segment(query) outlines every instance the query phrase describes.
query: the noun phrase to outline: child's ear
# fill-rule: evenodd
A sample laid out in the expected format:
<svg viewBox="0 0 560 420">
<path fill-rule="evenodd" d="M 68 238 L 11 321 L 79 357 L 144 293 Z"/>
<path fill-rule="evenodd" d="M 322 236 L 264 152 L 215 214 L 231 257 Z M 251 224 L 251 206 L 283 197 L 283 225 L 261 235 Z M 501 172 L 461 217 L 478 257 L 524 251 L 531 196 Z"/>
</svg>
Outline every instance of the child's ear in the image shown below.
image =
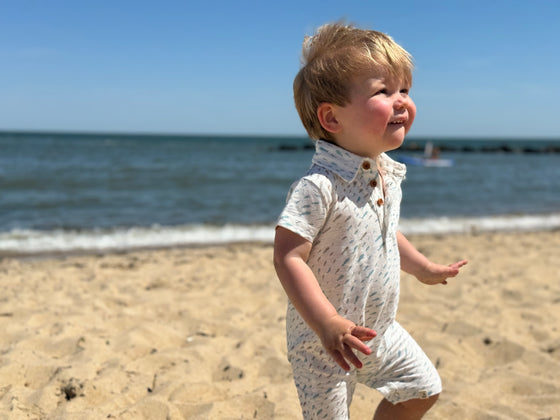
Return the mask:
<svg viewBox="0 0 560 420">
<path fill-rule="evenodd" d="M 317 115 L 320 123 L 323 128 L 327 131 L 333 133 L 337 133 L 341 130 L 341 126 L 335 115 L 335 108 L 333 104 L 329 103 L 321 103 L 317 109 Z"/>
</svg>

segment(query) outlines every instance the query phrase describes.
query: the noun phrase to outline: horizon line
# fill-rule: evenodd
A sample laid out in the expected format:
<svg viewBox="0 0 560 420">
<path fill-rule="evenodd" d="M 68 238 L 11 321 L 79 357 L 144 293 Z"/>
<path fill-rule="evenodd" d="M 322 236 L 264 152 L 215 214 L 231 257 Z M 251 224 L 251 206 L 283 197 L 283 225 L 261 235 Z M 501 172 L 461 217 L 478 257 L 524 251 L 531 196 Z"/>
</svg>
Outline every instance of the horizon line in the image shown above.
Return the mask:
<svg viewBox="0 0 560 420">
<path fill-rule="evenodd" d="M 45 129 L 47 130 L 33 129 L 28 130 L 22 129 L 0 129 L 0 135 L 62 135 L 66 136 L 70 135 L 91 136 L 116 136 L 127 137 L 131 136 L 152 137 L 176 137 L 231 138 L 275 138 L 298 139 L 306 139 L 312 141 L 305 133 L 299 134 L 231 133 L 210 133 L 194 132 L 190 133 L 182 132 L 161 132 L 139 131 L 119 131 L 69 130 Z M 526 140 L 549 141 L 560 141 L 560 136 L 556 137 L 552 136 L 526 136 L 518 135 L 514 136 L 500 135 L 463 135 L 459 134 L 449 135 L 442 134 L 432 135 L 413 135 L 407 136 L 407 140 L 421 139 L 444 140 Z"/>
</svg>

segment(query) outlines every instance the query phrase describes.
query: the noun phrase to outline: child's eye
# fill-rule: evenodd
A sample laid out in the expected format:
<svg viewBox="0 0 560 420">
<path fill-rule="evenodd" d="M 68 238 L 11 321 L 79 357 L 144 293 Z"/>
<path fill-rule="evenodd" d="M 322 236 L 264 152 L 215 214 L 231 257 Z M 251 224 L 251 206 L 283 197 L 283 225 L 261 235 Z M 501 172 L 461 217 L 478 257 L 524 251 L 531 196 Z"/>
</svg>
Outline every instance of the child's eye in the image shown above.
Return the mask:
<svg viewBox="0 0 560 420">
<path fill-rule="evenodd" d="M 403 89 L 401 89 L 400 92 L 407 95 L 409 94 L 409 89 L 407 88 Z"/>
<path fill-rule="evenodd" d="M 374 96 L 376 95 L 383 94 L 387 94 L 387 89 L 381 89 L 377 91 L 374 95 Z"/>
</svg>

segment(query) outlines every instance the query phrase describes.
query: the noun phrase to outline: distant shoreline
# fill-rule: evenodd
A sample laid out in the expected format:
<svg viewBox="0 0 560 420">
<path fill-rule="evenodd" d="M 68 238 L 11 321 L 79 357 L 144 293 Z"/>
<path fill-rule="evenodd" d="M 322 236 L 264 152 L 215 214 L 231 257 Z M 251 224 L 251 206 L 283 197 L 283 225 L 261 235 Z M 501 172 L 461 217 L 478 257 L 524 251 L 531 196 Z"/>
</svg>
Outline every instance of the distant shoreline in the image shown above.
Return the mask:
<svg viewBox="0 0 560 420">
<path fill-rule="evenodd" d="M 261 139 L 265 141 L 274 141 L 280 144 L 273 146 L 273 150 L 286 151 L 314 150 L 314 143 L 307 136 L 286 135 L 230 134 L 199 134 L 126 132 L 50 131 L 0 130 L 0 140 L 12 137 L 28 137 L 49 138 L 53 137 L 70 139 L 78 137 L 87 139 L 110 140 L 126 139 L 147 140 L 160 139 L 186 141 L 237 141 Z M 404 144 L 393 152 L 423 152 L 426 143 L 431 142 L 443 152 L 476 153 L 546 153 L 560 153 L 560 138 L 553 138 L 539 137 L 535 138 L 517 137 L 505 137 L 425 136 L 412 136 L 407 138 Z"/>
<path fill-rule="evenodd" d="M 464 145 L 454 146 L 449 143 L 457 140 L 448 140 L 444 143 L 440 143 L 436 140 L 423 139 L 418 141 L 410 140 L 397 149 L 390 153 L 415 152 L 424 153 L 424 146 L 427 141 L 432 141 L 434 145 L 438 147 L 441 152 L 478 153 L 542 153 L 547 154 L 556 153 L 560 153 L 560 145 L 547 144 L 536 146 L 528 146 L 526 142 L 524 145 L 512 145 L 511 142 L 516 140 L 509 140 L 509 144 L 504 140 L 503 144 L 489 145 L 485 146 L 481 144 L 474 146 Z M 315 148 L 313 144 L 299 145 L 289 144 L 279 145 L 278 150 L 283 151 L 311 150 Z M 493 140 L 494 143 L 499 140 Z"/>
</svg>

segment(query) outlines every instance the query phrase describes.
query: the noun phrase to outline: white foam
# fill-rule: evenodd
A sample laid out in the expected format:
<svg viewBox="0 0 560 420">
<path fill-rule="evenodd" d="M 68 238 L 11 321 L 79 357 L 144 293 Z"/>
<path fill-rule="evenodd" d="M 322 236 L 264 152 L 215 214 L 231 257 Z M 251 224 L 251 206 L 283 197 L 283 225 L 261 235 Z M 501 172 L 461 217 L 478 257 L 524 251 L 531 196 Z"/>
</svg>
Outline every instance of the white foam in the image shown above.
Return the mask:
<svg viewBox="0 0 560 420">
<path fill-rule="evenodd" d="M 473 218 L 450 218 L 444 217 L 428 219 L 401 219 L 400 224 L 400 230 L 406 234 L 440 234 L 463 233 L 492 232 L 521 232 L 560 229 L 560 214 L 548 214 L 546 215 L 510 215 L 492 216 Z"/>
<path fill-rule="evenodd" d="M 140 248 L 162 247 L 259 241 L 272 243 L 274 232 L 273 226 L 242 226 L 228 225 L 220 227 L 212 226 L 197 225 L 193 226 L 164 227 L 156 226 L 147 228 L 139 227 L 124 229 L 104 230 L 72 231 L 56 230 L 52 231 L 16 230 L 0 234 L 0 253 L 13 254 L 60 253 L 69 252 L 122 250 Z"/>
<path fill-rule="evenodd" d="M 16 230 L 0 233 L 0 255 L 19 254 L 66 253 L 73 252 L 99 252 L 130 249 L 231 243 L 238 242 L 259 242 L 272 243 L 274 235 L 274 225 L 258 225 L 254 226 L 242 225 L 211 226 L 205 225 L 187 225 L 183 226 L 165 227 L 159 226 L 130 228 L 124 229 L 71 231 L 59 230 L 48 231 L 26 230 Z M 543 215 L 494 216 L 475 218 L 456 218 L 406 219 L 401 220 L 400 229 L 404 234 L 442 234 L 511 231 L 532 231 L 560 229 L 560 214 Z"/>
</svg>

